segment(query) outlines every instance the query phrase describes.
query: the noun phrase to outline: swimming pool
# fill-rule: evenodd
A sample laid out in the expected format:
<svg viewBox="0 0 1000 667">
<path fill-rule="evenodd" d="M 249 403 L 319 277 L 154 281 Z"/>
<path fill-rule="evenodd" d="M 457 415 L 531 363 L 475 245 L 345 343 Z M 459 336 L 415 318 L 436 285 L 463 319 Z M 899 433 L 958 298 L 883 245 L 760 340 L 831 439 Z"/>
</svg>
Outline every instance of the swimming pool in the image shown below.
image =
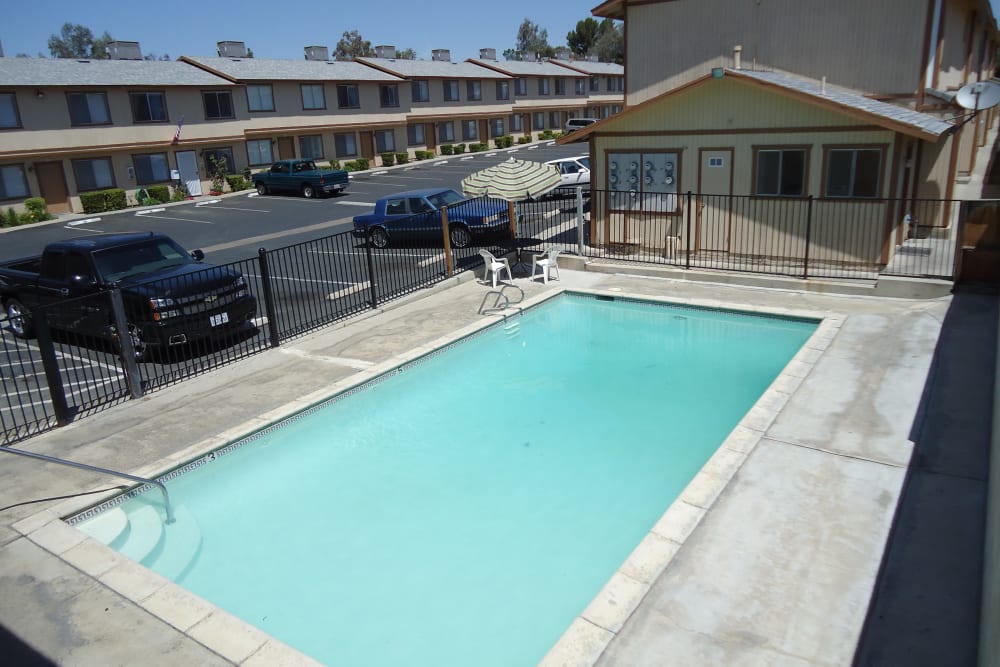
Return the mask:
<svg viewBox="0 0 1000 667">
<path fill-rule="evenodd" d="M 168 482 L 179 520 L 161 533 L 159 497 L 142 493 L 116 508 L 132 523 L 128 531 L 108 530 L 110 512 L 78 524 L 203 597 L 320 660 L 340 664 L 535 664 L 632 550 L 814 330 L 816 322 L 567 294 L 488 330 L 199 461 Z"/>
</svg>

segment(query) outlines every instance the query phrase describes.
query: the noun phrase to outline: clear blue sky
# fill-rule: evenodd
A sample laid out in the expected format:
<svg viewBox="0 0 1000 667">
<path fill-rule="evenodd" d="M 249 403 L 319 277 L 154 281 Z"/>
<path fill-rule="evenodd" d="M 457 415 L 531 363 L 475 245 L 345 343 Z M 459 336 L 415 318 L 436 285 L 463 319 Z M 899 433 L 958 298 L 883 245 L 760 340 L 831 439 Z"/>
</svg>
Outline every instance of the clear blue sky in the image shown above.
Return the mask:
<svg viewBox="0 0 1000 667">
<path fill-rule="evenodd" d="M 117 0 L 1 0 L 0 7 L 6 6 L 0 25 L 0 41 L 5 56 L 49 54 L 47 42 L 66 22 L 86 26 L 97 36 L 106 31 L 120 41 L 139 41 L 143 54 L 168 55 L 174 60 L 183 55 L 215 56 L 217 41 L 244 41 L 258 58 L 303 58 L 303 46 L 312 45 L 334 46 L 345 31 L 356 30 L 374 46 L 383 44 L 415 49 L 418 58 L 430 59 L 432 49 L 450 49 L 453 61 L 479 56 L 479 48 L 495 48 L 499 59 L 504 49 L 514 47 L 519 26 L 526 17 L 547 31 L 550 45 L 560 46 L 578 21 L 591 16 L 590 10 L 600 4 L 602 0 L 507 0 L 503 2 L 484 2 L 480 0 L 307 0 L 298 3 L 285 0 L 249 0 L 197 2 L 148 3 Z"/>
</svg>

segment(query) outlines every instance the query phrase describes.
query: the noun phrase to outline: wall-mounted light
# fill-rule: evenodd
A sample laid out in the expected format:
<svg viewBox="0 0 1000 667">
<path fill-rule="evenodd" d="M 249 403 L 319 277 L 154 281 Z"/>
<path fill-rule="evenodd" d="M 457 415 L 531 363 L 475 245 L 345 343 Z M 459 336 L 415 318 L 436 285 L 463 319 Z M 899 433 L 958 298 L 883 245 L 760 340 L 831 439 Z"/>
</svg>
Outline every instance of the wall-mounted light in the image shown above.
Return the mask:
<svg viewBox="0 0 1000 667">
<path fill-rule="evenodd" d="M 36 90 L 35 95 L 36 98 L 40 100 L 45 98 L 45 93 L 44 91 L 39 89 L 40 90 Z"/>
</svg>

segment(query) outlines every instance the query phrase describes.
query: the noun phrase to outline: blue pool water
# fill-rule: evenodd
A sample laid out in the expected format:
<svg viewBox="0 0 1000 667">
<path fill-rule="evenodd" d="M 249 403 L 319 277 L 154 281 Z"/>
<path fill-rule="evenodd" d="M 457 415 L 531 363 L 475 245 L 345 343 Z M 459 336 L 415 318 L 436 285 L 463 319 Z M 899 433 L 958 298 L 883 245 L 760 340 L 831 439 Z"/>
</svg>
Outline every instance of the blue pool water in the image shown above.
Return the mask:
<svg viewBox="0 0 1000 667">
<path fill-rule="evenodd" d="M 142 493 L 114 509 L 130 519 L 130 529 L 105 535 L 108 542 L 206 599 L 326 664 L 373 666 L 534 666 L 591 600 L 811 334 L 817 322 L 660 305 L 566 294 L 274 429 L 168 482 L 178 521 L 162 530 L 155 514 L 162 514 L 159 493 Z"/>
</svg>

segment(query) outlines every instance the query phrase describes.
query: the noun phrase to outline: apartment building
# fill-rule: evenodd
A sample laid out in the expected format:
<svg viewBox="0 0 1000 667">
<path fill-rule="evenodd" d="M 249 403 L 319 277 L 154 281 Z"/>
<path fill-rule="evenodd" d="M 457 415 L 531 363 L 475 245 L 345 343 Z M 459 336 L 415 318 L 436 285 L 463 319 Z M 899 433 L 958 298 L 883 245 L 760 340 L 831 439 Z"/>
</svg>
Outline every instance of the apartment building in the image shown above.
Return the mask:
<svg viewBox="0 0 1000 667">
<path fill-rule="evenodd" d="M 193 195 L 207 189 L 213 164 L 223 164 L 230 173 L 257 168 L 284 157 L 342 161 L 364 156 L 377 164 L 379 153 L 424 150 L 436 151 L 441 143 L 487 142 L 493 137 L 534 131 L 516 109 L 513 77 L 472 62 L 452 62 L 448 50 L 435 50 L 432 60 L 398 60 L 390 47 L 380 47 L 377 57 L 331 62 L 326 46 L 307 46 L 302 60 L 248 58 L 242 42 L 219 42 L 216 57 L 184 56 L 175 62 L 143 61 L 138 42 L 114 42 L 110 49 L 114 60 L 91 60 L 0 57 L 0 207 L 21 210 L 26 197 L 44 197 L 51 212 L 82 211 L 80 193 L 117 187 L 131 194 L 144 185 L 184 183 Z M 578 108 L 623 104 L 624 93 L 589 93 Z M 578 78 L 576 72 L 560 67 L 565 79 Z M 562 129 L 545 116 L 544 128 Z M 612 64 L 620 78 L 625 69 Z"/>
</svg>

